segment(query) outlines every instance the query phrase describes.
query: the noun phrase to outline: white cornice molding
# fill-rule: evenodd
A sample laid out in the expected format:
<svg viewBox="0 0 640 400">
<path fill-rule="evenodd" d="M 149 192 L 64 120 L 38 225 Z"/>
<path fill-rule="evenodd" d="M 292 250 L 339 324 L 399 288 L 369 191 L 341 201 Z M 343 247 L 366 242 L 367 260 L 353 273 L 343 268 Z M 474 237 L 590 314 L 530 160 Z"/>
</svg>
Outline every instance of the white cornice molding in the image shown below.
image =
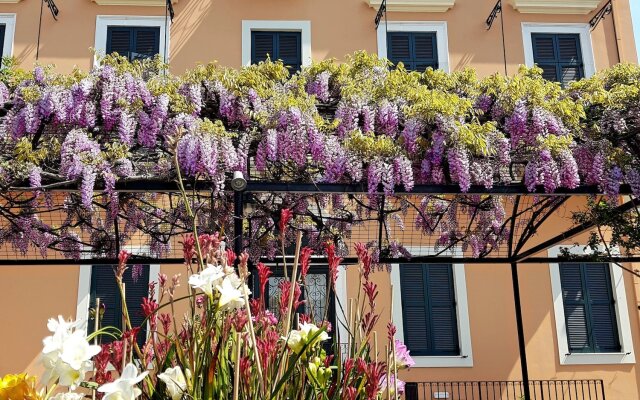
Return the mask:
<svg viewBox="0 0 640 400">
<path fill-rule="evenodd" d="M 22 0 L 0 0 L 0 4 L 14 4 L 19 2 Z"/>
<path fill-rule="evenodd" d="M 387 10 L 391 12 L 445 12 L 454 6 L 455 0 L 387 0 Z M 381 6 L 382 0 L 366 0 L 370 7 L 377 9 Z"/>
<path fill-rule="evenodd" d="M 513 7 L 513 8 L 522 13 L 556 14 L 587 14 L 593 11 L 598 7 L 600 0 L 564 0 L 560 1 L 556 0 L 509 0 L 509 2 Z"/>
<path fill-rule="evenodd" d="M 166 6 L 166 0 L 91 0 L 99 5 L 110 6 Z M 15 2 L 21 0 L 0 0 L 0 2 Z M 173 5 L 179 0 L 172 0 Z"/>
</svg>

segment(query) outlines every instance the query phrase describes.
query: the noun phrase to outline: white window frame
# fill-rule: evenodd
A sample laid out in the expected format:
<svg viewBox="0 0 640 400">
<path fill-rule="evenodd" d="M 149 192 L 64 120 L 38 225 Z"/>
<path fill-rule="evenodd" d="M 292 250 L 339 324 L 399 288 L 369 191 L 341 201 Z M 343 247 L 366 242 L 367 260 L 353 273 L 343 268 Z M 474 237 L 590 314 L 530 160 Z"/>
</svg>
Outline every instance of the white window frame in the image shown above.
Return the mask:
<svg viewBox="0 0 640 400">
<path fill-rule="evenodd" d="M 615 265 L 610 264 L 610 273 L 615 303 L 617 325 L 621 348 L 619 353 L 570 353 L 569 351 L 560 273 L 560 263 L 549 263 L 551 282 L 552 296 L 554 308 L 555 321 L 559 360 L 561 365 L 595 365 L 618 364 L 635 364 L 635 358 L 629 313 L 625 288 L 623 270 Z M 562 253 L 562 249 L 568 249 L 571 254 L 580 255 L 587 255 L 589 249 L 585 246 L 571 246 L 563 245 L 553 247 L 548 250 L 549 257 L 559 257 Z"/>
<path fill-rule="evenodd" d="M 415 362 L 414 368 L 427 367 L 435 368 L 448 367 L 473 367 L 473 360 L 471 335 L 464 264 L 453 262 L 452 266 L 457 310 L 458 336 L 461 355 L 455 356 L 411 356 Z M 393 313 L 393 322 L 397 329 L 396 338 L 404 341 L 404 325 L 401 293 L 400 264 L 392 264 L 391 276 Z M 415 256 L 423 254 L 435 254 L 434 248 L 416 247 L 406 248 Z M 441 255 L 456 257 L 462 256 L 462 251 L 459 247 Z M 409 261 L 402 264 L 410 264 L 413 262 Z"/>
<path fill-rule="evenodd" d="M 131 27 L 156 27 L 160 29 L 159 46 L 159 54 L 162 59 L 169 61 L 170 33 L 171 22 L 166 20 L 164 16 L 141 16 L 119 15 L 98 15 L 96 18 L 96 28 L 94 48 L 96 52 L 94 59 L 94 65 L 98 67 L 99 63 L 98 57 L 106 55 L 107 35 L 108 27 L 116 26 Z M 167 54 L 164 53 L 166 48 Z M 165 37 L 166 39 L 166 47 L 165 44 Z"/>
<path fill-rule="evenodd" d="M 377 28 L 378 58 L 387 58 L 387 51 L 388 47 L 387 42 L 387 32 L 435 32 L 436 36 L 438 57 L 438 63 L 439 69 L 450 73 L 450 65 L 448 44 L 447 21 L 401 21 L 392 21 L 385 23 L 383 20 Z"/>
<path fill-rule="evenodd" d="M 310 66 L 312 62 L 311 41 L 311 23 L 309 20 L 289 21 L 265 20 L 242 20 L 242 65 L 247 66 L 251 65 L 251 33 L 254 31 L 278 31 L 301 32 L 301 47 L 302 67 Z"/>
<path fill-rule="evenodd" d="M 537 33 L 564 34 L 578 34 L 580 38 L 581 51 L 582 55 L 582 61 L 584 65 L 584 74 L 586 79 L 595 74 L 596 70 L 590 28 L 589 24 L 577 23 L 537 23 L 523 22 L 522 29 L 524 47 L 525 65 L 528 67 L 534 67 L 534 59 L 532 39 L 532 34 Z"/>
<path fill-rule="evenodd" d="M 94 264 L 86 264 L 80 265 L 76 316 L 76 320 L 78 324 L 78 328 L 87 331 L 89 319 L 89 310 L 92 305 L 90 304 L 91 276 L 93 265 L 98 265 L 99 263 Z M 160 272 L 160 264 L 149 264 L 149 283 L 157 279 L 158 275 Z M 136 248 L 136 249 L 129 250 L 139 255 L 141 251 L 145 251 L 145 248 Z M 159 302 L 159 290 L 156 289 L 155 300 Z"/>
<path fill-rule="evenodd" d="M 15 33 L 16 17 L 16 13 L 0 13 L 0 24 L 5 25 L 5 34 L 3 46 L 3 50 L 2 57 L 9 57 L 13 56 L 13 48 Z"/>
</svg>

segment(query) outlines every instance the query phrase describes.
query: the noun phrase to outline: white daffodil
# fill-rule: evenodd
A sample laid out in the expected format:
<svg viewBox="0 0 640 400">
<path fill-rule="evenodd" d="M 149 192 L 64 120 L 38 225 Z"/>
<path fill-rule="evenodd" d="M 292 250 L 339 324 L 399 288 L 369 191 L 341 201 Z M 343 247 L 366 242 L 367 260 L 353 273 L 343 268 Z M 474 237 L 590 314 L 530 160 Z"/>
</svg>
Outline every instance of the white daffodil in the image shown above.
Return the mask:
<svg viewBox="0 0 640 400">
<path fill-rule="evenodd" d="M 50 397 L 50 400 L 82 400 L 85 398 L 84 395 L 76 393 L 70 392 L 66 393 L 59 393 L 52 397 Z"/>
<path fill-rule="evenodd" d="M 208 264 L 208 267 L 200 272 L 199 274 L 194 274 L 190 276 L 188 282 L 191 287 L 202 290 L 206 294 L 211 297 L 213 294 L 213 288 L 220 283 L 220 281 L 224 278 L 225 274 L 222 268 L 219 266 Z"/>
<path fill-rule="evenodd" d="M 138 375 L 138 369 L 134 364 L 130 363 L 125 366 L 125 367 L 120 377 L 113 382 L 103 385 L 98 388 L 98 392 L 105 393 L 103 400 L 132 400 L 141 395 L 142 391 L 136 385 L 145 378 L 148 372 L 146 371 Z"/>
<path fill-rule="evenodd" d="M 220 295 L 218 306 L 224 309 L 236 309 L 244 307 L 245 303 L 243 289 L 247 291 L 247 295 L 251 293 L 235 273 L 225 277 L 221 283 L 216 288 Z"/>
<path fill-rule="evenodd" d="M 43 341 L 43 345 L 44 345 L 42 353 L 47 354 L 61 349 L 64 341 L 67 337 L 71 335 L 72 329 L 75 327 L 76 323 L 72 321 L 65 321 L 63 317 L 59 315 L 58 320 L 52 318 L 48 320 L 47 327 L 54 335 L 46 337 Z"/>
<path fill-rule="evenodd" d="M 85 333 L 81 331 L 76 331 L 64 341 L 60 358 L 61 360 L 70 365 L 72 369 L 80 370 L 84 364 L 101 351 L 101 346 L 95 345 L 90 345 L 87 340 Z"/>
<path fill-rule="evenodd" d="M 187 383 L 184 375 L 180 367 L 178 366 L 173 368 L 168 368 L 165 372 L 158 375 L 158 378 L 164 382 L 167 388 L 167 390 L 172 400 L 180 400 L 183 396 L 187 389 Z"/>
<path fill-rule="evenodd" d="M 300 323 L 300 329 L 291 331 L 287 340 L 287 344 L 293 352 L 300 353 L 303 349 L 306 344 L 308 348 L 312 348 L 317 344 L 330 338 L 326 331 L 322 330 L 316 325 L 312 323 Z"/>
</svg>

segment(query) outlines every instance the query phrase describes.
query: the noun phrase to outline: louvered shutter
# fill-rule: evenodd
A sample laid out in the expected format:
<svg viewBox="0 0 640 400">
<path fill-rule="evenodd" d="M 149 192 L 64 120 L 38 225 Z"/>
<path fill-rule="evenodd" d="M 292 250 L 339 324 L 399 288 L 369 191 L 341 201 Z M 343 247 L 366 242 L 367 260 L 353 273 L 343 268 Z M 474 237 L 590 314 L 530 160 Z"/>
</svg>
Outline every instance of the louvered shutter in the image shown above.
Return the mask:
<svg viewBox="0 0 640 400">
<path fill-rule="evenodd" d="M 273 61 L 277 60 L 275 52 L 276 44 L 276 32 L 270 32 L 254 31 L 252 34 L 252 52 L 251 63 L 254 64 L 265 61 L 269 56 Z"/>
<path fill-rule="evenodd" d="M 433 337 L 433 353 L 439 355 L 459 355 L 459 345 L 457 327 L 457 318 L 452 269 L 451 265 L 447 264 L 433 264 L 428 266 L 428 292 L 430 308 L 432 339 Z"/>
<path fill-rule="evenodd" d="M 414 70 L 415 66 L 412 60 L 411 53 L 411 38 L 409 33 L 399 32 L 388 33 L 388 58 L 395 66 L 401 61 L 404 65 L 407 70 Z"/>
<path fill-rule="evenodd" d="M 421 72 L 430 67 L 437 69 L 438 65 L 436 32 L 389 32 L 387 38 L 387 52 L 389 60 L 394 64 L 403 63 L 406 69 Z"/>
<path fill-rule="evenodd" d="M 617 328 L 617 323 L 609 265 L 605 264 L 585 264 L 584 268 L 585 282 L 588 295 L 593 347 L 596 352 L 618 352 L 621 350 Z"/>
<path fill-rule="evenodd" d="M 570 352 L 620 352 L 620 347 L 609 267 L 607 264 L 590 264 L 568 263 L 561 265 L 560 271 L 568 341 Z"/>
<path fill-rule="evenodd" d="M 133 32 L 132 28 L 126 27 L 109 27 L 107 33 L 107 40 L 106 53 L 108 54 L 117 53 L 122 56 L 126 57 L 130 59 L 132 50 Z"/>
<path fill-rule="evenodd" d="M 582 280 L 581 264 L 563 264 L 560 270 L 563 299 L 569 349 L 572 352 L 581 352 L 588 351 L 590 346 L 588 334 L 588 328 L 586 304 Z"/>
<path fill-rule="evenodd" d="M 4 44 L 6 29 L 6 25 L 2 24 L 0 24 L 0 57 L 2 57 L 4 56 Z M 0 66 L 1 64 L 1 58 L 0 59 Z"/>
<path fill-rule="evenodd" d="M 539 67 L 543 69 L 543 77 L 548 80 L 555 81 L 565 85 L 572 81 L 580 79 L 584 76 L 584 68 L 581 51 L 579 34 L 532 34 L 532 40 L 534 61 Z"/>
<path fill-rule="evenodd" d="M 151 58 L 159 53 L 160 28 L 154 27 L 108 27 L 106 52 L 109 54 L 116 52 L 120 55 L 127 57 L 130 61 Z"/>
<path fill-rule="evenodd" d="M 413 354 L 439 356 L 460 354 L 457 326 L 457 317 L 452 267 L 448 264 L 433 264 L 429 265 L 413 264 L 400 265 L 402 307 L 405 342 Z"/>
<path fill-rule="evenodd" d="M 122 318 L 122 301 L 119 289 L 115 279 L 113 266 L 109 265 L 94 265 L 92 268 L 91 278 L 90 301 L 90 308 L 95 308 L 96 302 L 96 298 L 100 298 L 100 301 L 106 308 L 101 320 L 101 327 L 112 326 L 121 330 L 123 329 Z M 140 326 L 144 318 L 141 306 L 142 298 L 148 296 L 149 272 L 149 265 L 143 265 L 142 274 L 135 283 L 132 274 L 133 269 L 131 265 L 125 272 L 123 279 L 125 284 L 127 308 L 130 316 L 131 322 L 133 326 Z M 146 336 L 146 326 L 143 326 L 137 340 L 140 344 L 144 343 Z M 110 337 L 104 336 L 100 339 L 104 344 L 112 341 Z M 95 325 L 94 321 L 89 321 L 89 332 L 93 332 Z"/>
<path fill-rule="evenodd" d="M 144 27 L 145 28 L 140 27 L 138 28 L 134 28 L 133 32 L 134 46 L 134 50 L 131 56 L 131 60 L 151 58 L 158 54 L 159 54 L 159 47 L 160 29 L 151 27 L 150 28 Z"/>
<path fill-rule="evenodd" d="M 428 308 L 426 288 L 426 272 L 422 265 L 417 264 L 400 265 L 402 307 L 404 336 L 405 343 L 410 350 L 415 355 L 426 355 L 430 353 L 432 341 L 428 327 Z"/>
<path fill-rule="evenodd" d="M 423 33 L 413 33 L 413 46 L 415 62 L 415 71 L 422 72 L 430 67 L 434 69 L 438 69 L 437 45 L 436 34 L 432 32 L 427 32 Z"/>
<path fill-rule="evenodd" d="M 100 327 L 113 326 L 119 329 L 122 329 L 121 302 L 121 297 L 115 279 L 114 268 L 110 265 L 93 265 L 91 273 L 90 308 L 95 308 L 96 304 L 96 299 L 99 298 L 101 303 L 105 308 L 100 323 Z M 93 333 L 95 326 L 95 321 L 91 320 L 89 323 L 88 331 Z M 102 336 L 101 341 L 105 343 L 113 341 L 112 339 L 106 336 Z"/>
<path fill-rule="evenodd" d="M 277 50 L 277 59 L 281 60 L 285 66 L 287 66 L 292 72 L 300 70 L 302 65 L 301 48 L 301 36 L 300 32 L 280 32 L 277 36 L 277 41 L 278 45 Z"/>
</svg>

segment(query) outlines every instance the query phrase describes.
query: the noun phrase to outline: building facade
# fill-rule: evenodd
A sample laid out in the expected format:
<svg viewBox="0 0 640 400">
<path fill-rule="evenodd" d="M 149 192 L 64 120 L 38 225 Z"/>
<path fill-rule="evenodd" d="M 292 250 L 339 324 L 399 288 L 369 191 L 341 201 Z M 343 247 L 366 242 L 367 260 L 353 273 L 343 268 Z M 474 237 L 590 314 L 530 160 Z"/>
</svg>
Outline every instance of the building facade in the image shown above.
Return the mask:
<svg viewBox="0 0 640 400">
<path fill-rule="evenodd" d="M 158 54 L 169 62 L 173 73 L 180 73 L 198 64 L 215 60 L 222 65 L 236 68 L 270 58 L 282 60 L 293 72 L 318 60 L 338 58 L 362 49 L 419 71 L 429 67 L 454 72 L 470 66 L 481 76 L 517 72 L 520 65 L 540 65 L 546 79 L 567 83 L 619 63 L 637 61 L 629 0 L 613 0 L 613 12 L 593 28 L 588 23 L 607 2 L 595 0 L 544 1 L 540 0 L 504 0 L 502 11 L 489 30 L 485 21 L 496 4 L 491 0 L 387 0 L 387 15 L 376 28 L 374 21 L 381 0 L 173 0 L 174 20 L 168 18 L 164 0 L 59 0 L 57 21 L 45 6 L 40 27 L 41 3 L 33 0 L 0 0 L 0 42 L 3 56 L 13 56 L 26 68 L 36 62 L 55 65 L 60 72 L 70 72 L 75 66 L 87 70 L 97 63 L 91 48 L 98 53 L 117 52 L 134 60 Z M 416 361 L 416 366 L 400 376 L 408 382 L 520 381 L 521 373 L 510 265 L 407 264 L 374 274 L 380 289 L 379 306 L 395 323 Z M 637 368 L 635 350 L 640 347 L 639 280 L 612 264 L 567 264 L 522 264 L 520 270 L 524 331 L 530 378 L 540 380 L 602 380 L 607 399 L 640 399 L 640 372 Z M 0 315 L 7 325 L 0 335 L 0 375 L 25 370 L 38 374 L 38 358 L 47 318 L 58 314 L 87 321 L 92 297 L 107 298 L 110 291 L 93 265 L 0 266 Z M 346 266 L 340 275 L 336 300 L 345 305 L 357 290 L 357 270 Z M 539 230 L 532 246 L 568 227 L 569 222 L 557 215 Z M 182 272 L 183 266 L 156 264 L 146 268 L 139 285 L 140 290 L 161 271 L 169 275 Z M 465 398 L 445 386 L 431 390 L 428 398 Z M 586 244 L 587 236 L 580 236 L 565 244 Z M 551 247 L 544 256 L 556 256 L 560 249 Z M 378 335 L 386 337 L 385 326 L 381 322 Z"/>
</svg>

